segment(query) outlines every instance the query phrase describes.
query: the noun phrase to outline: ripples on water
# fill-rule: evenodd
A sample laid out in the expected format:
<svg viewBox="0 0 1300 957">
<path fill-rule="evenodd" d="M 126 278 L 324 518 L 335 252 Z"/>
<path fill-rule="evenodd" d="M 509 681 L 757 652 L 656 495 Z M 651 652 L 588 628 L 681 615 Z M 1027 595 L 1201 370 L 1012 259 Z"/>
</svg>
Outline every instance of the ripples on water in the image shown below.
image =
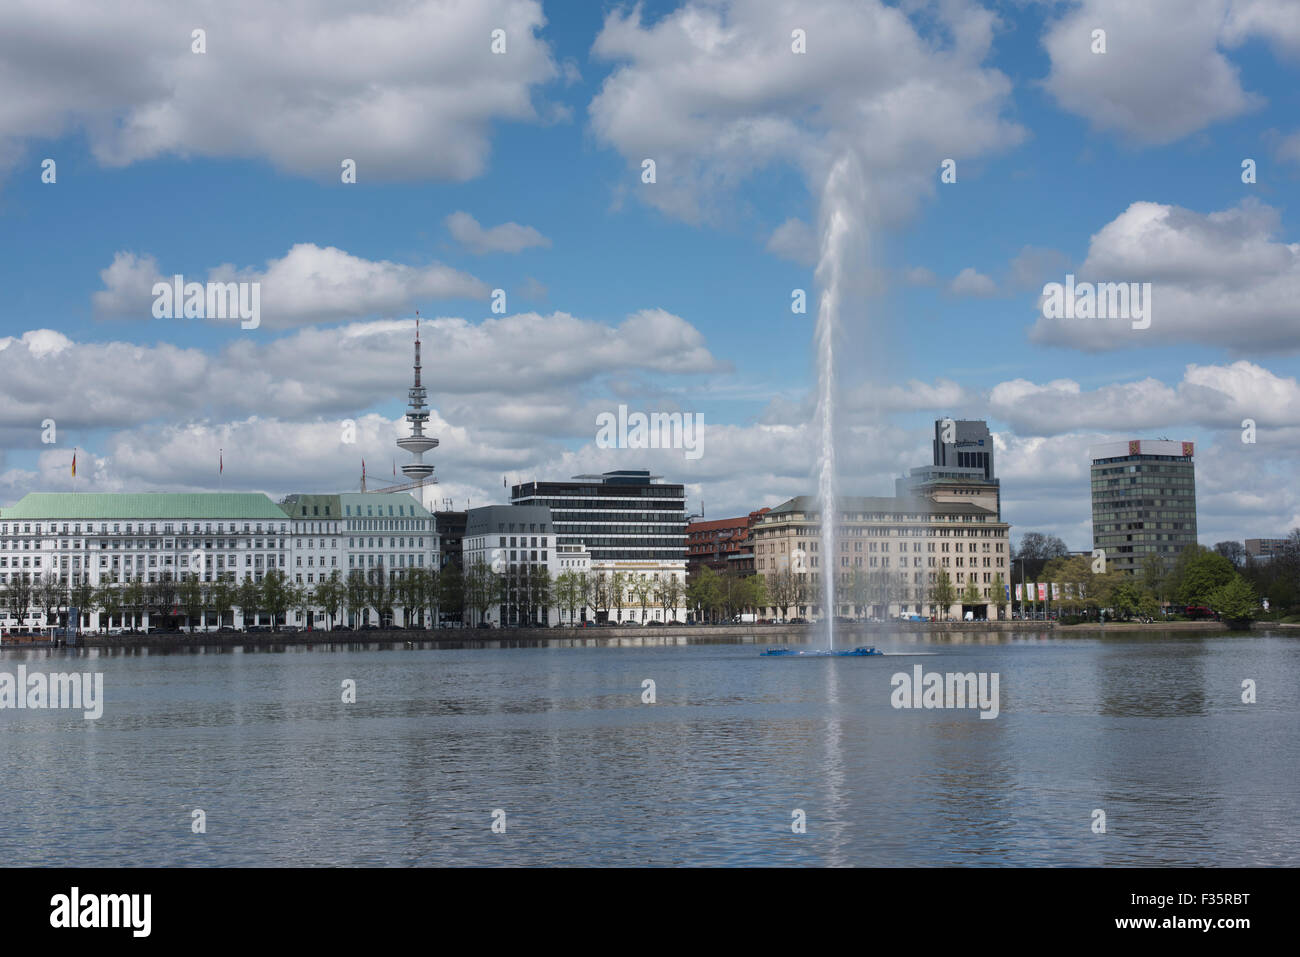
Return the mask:
<svg viewBox="0 0 1300 957">
<path fill-rule="evenodd" d="M 885 650 L 934 653 L 915 658 L 764 659 L 754 645 L 446 650 L 341 648 L 124 654 L 12 652 L 0 657 L 0 670 L 103 671 L 107 703 L 100 721 L 84 721 L 80 712 L 0 711 L 0 854 L 9 865 L 585 865 L 1300 864 L 1299 639 L 1257 634 L 1249 637 L 1123 636 L 1105 639 L 967 635 L 910 644 L 913 635 L 874 640 Z M 929 671 L 998 672 L 1001 685 L 1000 717 L 980 721 L 977 711 L 894 710 L 889 677 L 915 664 Z M 1258 682 L 1258 704 L 1240 702 L 1244 678 Z M 206 811 L 207 834 L 191 834 L 190 811 Z M 358 702 L 342 704 L 341 681 L 356 680 Z M 1107 834 L 1090 831 L 1095 807 L 1107 813 Z M 656 681 L 657 704 L 640 702 L 645 678 Z M 807 813 L 807 834 L 790 831 L 795 808 Z M 492 811 L 506 811 L 507 833 L 492 834 Z"/>
</svg>

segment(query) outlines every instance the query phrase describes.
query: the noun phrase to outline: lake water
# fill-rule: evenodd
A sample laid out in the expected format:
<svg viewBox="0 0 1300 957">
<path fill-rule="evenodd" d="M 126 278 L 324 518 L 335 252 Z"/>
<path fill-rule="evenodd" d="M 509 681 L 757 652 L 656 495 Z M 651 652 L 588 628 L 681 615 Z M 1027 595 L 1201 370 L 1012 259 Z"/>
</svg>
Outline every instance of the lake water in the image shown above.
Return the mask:
<svg viewBox="0 0 1300 957">
<path fill-rule="evenodd" d="M 895 657 L 822 659 L 762 658 L 759 644 L 680 644 L 660 638 L 640 647 L 372 648 L 4 653 L 0 670 L 103 672 L 106 709 L 97 721 L 69 711 L 0 710 L 0 859 L 10 866 L 237 865 L 1224 865 L 1300 865 L 1300 638 L 1258 632 L 1247 636 L 1158 634 L 1065 638 L 1043 635 L 877 636 L 870 640 Z M 890 676 L 921 664 L 925 671 L 998 674 L 1001 712 L 991 720 L 970 709 L 895 709 Z M 1256 681 L 1256 704 L 1242 703 L 1244 679 Z M 356 681 L 356 703 L 343 703 L 343 681 Z M 206 814 L 206 833 L 192 833 L 193 810 Z M 654 680 L 656 703 L 642 703 L 644 680 Z M 1094 810 L 1105 811 L 1106 833 L 1093 833 Z M 806 817 L 806 834 L 791 830 L 797 809 Z M 505 833 L 492 831 L 496 810 L 504 811 Z"/>
</svg>

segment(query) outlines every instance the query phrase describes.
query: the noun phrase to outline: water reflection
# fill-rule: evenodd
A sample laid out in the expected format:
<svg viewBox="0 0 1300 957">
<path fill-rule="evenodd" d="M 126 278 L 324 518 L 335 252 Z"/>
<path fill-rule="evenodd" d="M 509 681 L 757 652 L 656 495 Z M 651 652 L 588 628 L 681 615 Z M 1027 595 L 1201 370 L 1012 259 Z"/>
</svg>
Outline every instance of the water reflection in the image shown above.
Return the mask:
<svg viewBox="0 0 1300 957">
<path fill-rule="evenodd" d="M 10 651 L 0 657 L 0 669 L 93 670 L 105 673 L 105 716 L 95 723 L 65 712 L 0 709 L 0 854 L 15 865 L 494 864 L 940 865 L 945 864 L 1300 864 L 1295 768 L 1300 765 L 1300 717 L 1292 690 L 1300 683 L 1300 641 L 1284 636 L 1151 636 L 885 632 L 870 639 L 894 658 L 763 659 L 752 641 L 683 645 L 655 637 L 467 642 L 464 648 L 275 645 Z M 985 721 L 973 710 L 894 709 L 889 676 L 918 662 L 936 672 L 997 672 L 1001 678 L 1000 715 Z M 207 810 L 211 829 L 202 842 L 191 839 L 188 812 L 196 806 Z M 1259 703 L 1241 702 L 1242 679 L 1258 681 Z M 508 834 L 491 835 L 491 813 L 506 811 Z M 1090 813 L 1104 808 L 1109 832 L 1092 834 Z M 795 808 L 807 811 L 807 834 L 790 830 Z M 342 702 L 342 681 L 356 681 L 356 704 Z M 641 699 L 646 678 L 656 681 L 655 704 Z"/>
</svg>

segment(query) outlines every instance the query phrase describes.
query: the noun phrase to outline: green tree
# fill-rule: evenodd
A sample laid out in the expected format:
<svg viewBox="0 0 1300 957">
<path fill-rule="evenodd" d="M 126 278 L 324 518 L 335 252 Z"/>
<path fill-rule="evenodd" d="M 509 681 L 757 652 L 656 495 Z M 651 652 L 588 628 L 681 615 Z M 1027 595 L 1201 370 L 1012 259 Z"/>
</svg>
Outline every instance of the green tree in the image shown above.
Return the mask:
<svg viewBox="0 0 1300 957">
<path fill-rule="evenodd" d="M 443 567 L 438 577 L 438 598 L 439 616 L 461 618 L 465 605 L 465 583 L 464 576 L 459 566 L 453 562 Z"/>
<path fill-rule="evenodd" d="M 529 622 L 535 624 L 539 620 L 544 625 L 549 624 L 549 611 L 553 603 L 552 593 L 554 588 L 554 583 L 549 569 L 543 565 L 536 565 L 531 568 L 527 581 L 529 614 Z"/>
<path fill-rule="evenodd" d="M 971 577 L 962 593 L 961 599 L 962 605 L 978 605 L 986 603 L 974 578 L 974 573 Z"/>
<path fill-rule="evenodd" d="M 67 589 L 61 582 L 57 571 L 48 570 L 40 578 L 37 593 L 39 603 L 43 611 L 45 625 L 49 626 L 57 624 L 55 619 L 59 611 L 66 602 Z"/>
<path fill-rule="evenodd" d="M 594 618 L 596 587 L 596 578 L 588 569 L 578 573 L 578 579 L 581 604 L 584 610 L 584 618 L 588 610 L 592 611 Z"/>
<path fill-rule="evenodd" d="M 719 575 L 706 565 L 698 569 L 694 578 L 687 586 L 687 598 L 690 605 L 703 617 L 711 617 L 714 610 L 720 606 L 722 598 L 722 585 Z"/>
<path fill-rule="evenodd" d="M 314 588 L 310 585 L 304 584 L 300 585 L 295 584 L 290 586 L 291 606 L 300 619 L 304 628 L 307 626 L 308 617 L 317 600 Z"/>
<path fill-rule="evenodd" d="M 250 573 L 239 584 L 236 590 L 236 600 L 240 609 L 243 625 L 245 630 L 256 623 L 257 614 L 263 609 L 261 588 Z"/>
<path fill-rule="evenodd" d="M 381 626 L 391 617 L 394 598 L 389 577 L 383 564 L 379 563 L 373 568 L 368 570 L 366 586 L 367 605 L 375 611 Z"/>
<path fill-rule="evenodd" d="M 636 602 L 640 607 L 642 624 L 648 619 L 648 609 L 653 599 L 654 593 L 654 584 L 648 575 L 642 574 L 634 577 L 630 585 L 630 590 Z"/>
<path fill-rule="evenodd" d="M 554 589 L 556 600 L 560 608 L 568 611 L 569 624 L 573 624 L 576 609 L 580 600 L 580 588 L 576 572 L 567 569 L 556 577 Z"/>
<path fill-rule="evenodd" d="M 333 628 L 334 622 L 338 617 L 346 600 L 346 590 L 340 570 L 334 569 L 327 578 L 318 584 L 316 590 L 316 601 L 327 617 L 327 628 Z"/>
<path fill-rule="evenodd" d="M 114 577 L 102 582 L 95 594 L 95 604 L 105 617 L 105 621 L 101 623 L 101 628 L 112 627 L 113 618 L 120 617 L 122 607 L 121 592 Z"/>
<path fill-rule="evenodd" d="M 203 584 L 195 573 L 191 572 L 186 574 L 179 587 L 179 601 L 185 611 L 189 633 L 193 635 L 194 619 L 203 616 L 206 606 Z"/>
<path fill-rule="evenodd" d="M 88 578 L 82 575 L 71 588 L 70 599 L 71 606 L 78 609 L 78 617 L 89 614 L 93 607 L 94 601 L 94 588 L 90 584 Z M 74 624 L 80 628 L 81 621 L 79 621 Z"/>
<path fill-rule="evenodd" d="M 936 617 L 941 620 L 946 619 L 950 613 L 950 606 L 954 604 L 956 600 L 955 589 L 947 570 L 941 567 L 937 571 L 934 581 L 930 584 L 928 598 L 929 603 L 933 606 L 937 606 L 935 610 Z"/>
<path fill-rule="evenodd" d="M 209 590 L 209 602 L 217 617 L 217 624 L 218 628 L 225 624 L 225 620 L 228 615 L 232 614 L 236 599 L 236 590 L 227 573 L 218 577 Z"/>
<path fill-rule="evenodd" d="M 783 620 L 787 617 L 790 607 L 794 604 L 796 591 L 794 574 L 787 566 L 767 576 L 767 585 L 773 607 L 777 618 Z"/>
<path fill-rule="evenodd" d="M 1001 619 L 1006 605 L 1006 584 L 1000 571 L 995 571 L 990 588 L 990 594 L 992 602 L 995 608 L 994 619 Z"/>
<path fill-rule="evenodd" d="M 1186 605 L 1204 606 L 1209 604 L 1211 597 L 1215 590 L 1229 583 L 1237 573 L 1230 560 L 1222 555 L 1208 549 L 1201 548 L 1198 552 L 1192 555 L 1184 567 L 1178 595 L 1180 602 Z"/>
<path fill-rule="evenodd" d="M 132 627 L 137 630 L 143 625 L 143 617 L 147 608 L 149 599 L 149 590 L 142 573 L 138 573 L 125 583 L 122 594 L 122 599 L 125 609 L 130 611 L 132 616 Z"/>
<path fill-rule="evenodd" d="M 745 578 L 745 584 L 744 607 L 757 613 L 768 606 L 770 602 L 765 577 L 756 573 Z"/>
<path fill-rule="evenodd" d="M 1236 623 L 1247 622 L 1258 615 L 1260 605 L 1258 597 L 1253 587 L 1241 574 L 1234 574 L 1230 580 L 1213 591 L 1209 598 L 1210 606 L 1225 620 Z"/>
<path fill-rule="evenodd" d="M 33 597 L 34 587 L 32 577 L 25 571 L 12 573 L 6 592 L 11 615 L 21 627 L 24 623 L 24 619 L 28 617 L 28 612 L 33 603 Z"/>
<path fill-rule="evenodd" d="M 609 594 L 610 610 L 614 612 L 616 621 L 622 621 L 622 611 L 627 602 L 627 590 L 629 579 L 627 573 L 615 571 L 609 578 Z"/>
<path fill-rule="evenodd" d="M 294 596 L 285 574 L 277 569 L 271 569 L 265 574 L 261 583 L 261 607 L 271 615 L 273 630 L 278 631 L 281 618 L 292 605 Z"/>
<path fill-rule="evenodd" d="M 498 600 L 499 588 L 498 581 L 499 577 L 483 559 L 479 557 L 466 572 L 466 582 L 465 595 L 467 605 L 476 612 L 478 624 L 485 620 L 487 610 Z"/>
<path fill-rule="evenodd" d="M 368 606 L 368 591 L 364 572 L 359 569 L 353 569 L 348 574 L 346 584 L 346 603 L 352 621 L 357 628 L 362 627 L 364 615 Z"/>
<path fill-rule="evenodd" d="M 655 577 L 655 599 L 662 611 L 665 623 L 676 620 L 676 611 L 682 602 L 684 594 L 681 580 L 674 573 L 657 573 Z"/>
<path fill-rule="evenodd" d="M 147 589 L 147 603 L 150 608 L 157 610 L 159 618 L 165 618 L 171 616 L 171 610 L 178 605 L 178 583 L 171 572 L 163 572 L 156 582 L 150 583 Z"/>
<path fill-rule="evenodd" d="M 1158 602 L 1162 602 L 1165 596 L 1164 587 L 1166 576 L 1165 562 L 1158 555 L 1153 553 L 1145 556 L 1140 564 L 1138 576 L 1145 590 L 1155 597 Z"/>
</svg>

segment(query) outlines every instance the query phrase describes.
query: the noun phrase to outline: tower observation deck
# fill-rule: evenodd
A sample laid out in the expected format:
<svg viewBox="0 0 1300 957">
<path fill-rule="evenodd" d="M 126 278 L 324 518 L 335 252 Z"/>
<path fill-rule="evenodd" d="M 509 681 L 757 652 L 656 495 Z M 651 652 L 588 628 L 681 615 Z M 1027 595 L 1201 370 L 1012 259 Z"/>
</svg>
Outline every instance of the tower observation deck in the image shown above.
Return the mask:
<svg viewBox="0 0 1300 957">
<path fill-rule="evenodd" d="M 412 455 L 412 461 L 402 466 L 401 471 L 411 482 L 413 487 L 422 486 L 434 473 L 434 465 L 423 461 L 423 454 L 439 446 L 439 439 L 424 434 L 424 429 L 429 417 L 427 402 L 427 390 L 421 382 L 421 345 L 419 335 L 419 321 L 417 316 L 416 335 L 414 346 L 414 375 L 413 384 L 408 393 L 409 403 L 405 417 L 411 425 L 411 434 L 396 440 L 398 446 Z"/>
</svg>

